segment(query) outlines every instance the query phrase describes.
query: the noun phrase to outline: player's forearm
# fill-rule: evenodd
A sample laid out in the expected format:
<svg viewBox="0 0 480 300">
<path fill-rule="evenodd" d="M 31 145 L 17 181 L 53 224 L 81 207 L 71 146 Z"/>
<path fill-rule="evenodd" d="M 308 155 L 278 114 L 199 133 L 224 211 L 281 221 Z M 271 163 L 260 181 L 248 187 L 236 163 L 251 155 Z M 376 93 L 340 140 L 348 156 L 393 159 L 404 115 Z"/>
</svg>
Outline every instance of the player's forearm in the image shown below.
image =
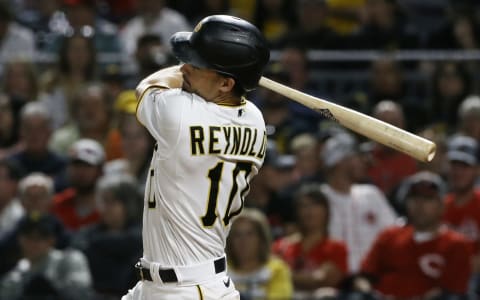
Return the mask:
<svg viewBox="0 0 480 300">
<path fill-rule="evenodd" d="M 136 88 L 137 97 L 141 97 L 145 92 L 148 89 L 153 87 L 169 89 L 176 88 L 180 88 L 183 83 L 183 79 L 182 74 L 180 71 L 180 65 L 174 66 L 162 69 L 150 75 L 141 81 Z"/>
</svg>

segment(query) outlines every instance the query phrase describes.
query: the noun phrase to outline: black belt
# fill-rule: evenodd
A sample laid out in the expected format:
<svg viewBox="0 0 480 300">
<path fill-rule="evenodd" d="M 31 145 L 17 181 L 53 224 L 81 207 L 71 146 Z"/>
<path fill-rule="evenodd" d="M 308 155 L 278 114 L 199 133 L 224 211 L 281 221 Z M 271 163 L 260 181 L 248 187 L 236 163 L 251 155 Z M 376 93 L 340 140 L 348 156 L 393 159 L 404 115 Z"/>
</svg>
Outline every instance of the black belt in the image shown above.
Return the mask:
<svg viewBox="0 0 480 300">
<path fill-rule="evenodd" d="M 178 279 L 174 269 L 159 269 L 159 275 L 163 283 L 171 283 L 178 282 Z M 153 281 L 150 273 L 150 269 L 144 267 L 138 262 L 135 266 L 136 269 L 138 269 L 139 275 L 141 280 Z M 225 256 L 221 258 L 217 259 L 213 262 L 216 274 L 226 271 L 226 263 Z"/>
</svg>

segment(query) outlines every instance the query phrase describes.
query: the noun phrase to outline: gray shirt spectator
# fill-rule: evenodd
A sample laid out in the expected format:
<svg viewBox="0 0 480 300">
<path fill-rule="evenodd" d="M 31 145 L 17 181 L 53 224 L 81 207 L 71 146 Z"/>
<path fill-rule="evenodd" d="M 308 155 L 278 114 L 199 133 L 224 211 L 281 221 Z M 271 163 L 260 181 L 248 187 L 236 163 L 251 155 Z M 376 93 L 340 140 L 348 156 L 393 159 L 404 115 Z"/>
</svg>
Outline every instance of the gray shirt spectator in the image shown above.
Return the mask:
<svg viewBox="0 0 480 300">
<path fill-rule="evenodd" d="M 74 250 L 54 250 L 54 233 L 55 222 L 51 215 L 41 215 L 33 213 L 21 220 L 19 231 L 19 240 L 23 257 L 13 269 L 3 277 L 0 283 L 0 299 L 25 299 L 33 296 L 45 299 L 91 299 L 91 278 L 87 260 L 81 252 Z"/>
</svg>

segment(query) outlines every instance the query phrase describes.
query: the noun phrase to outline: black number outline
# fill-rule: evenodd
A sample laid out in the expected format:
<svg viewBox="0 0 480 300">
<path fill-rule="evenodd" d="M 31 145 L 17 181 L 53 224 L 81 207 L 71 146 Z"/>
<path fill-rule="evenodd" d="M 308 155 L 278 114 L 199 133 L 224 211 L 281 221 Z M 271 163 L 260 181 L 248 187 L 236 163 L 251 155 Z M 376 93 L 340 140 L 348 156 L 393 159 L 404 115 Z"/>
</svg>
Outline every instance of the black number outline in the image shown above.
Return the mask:
<svg viewBox="0 0 480 300">
<path fill-rule="evenodd" d="M 229 194 L 228 204 L 227 205 L 222 222 L 224 226 L 228 226 L 232 218 L 240 213 L 244 205 L 244 197 L 248 192 L 250 188 L 248 181 L 248 177 L 252 169 L 252 163 L 244 162 L 237 162 L 232 172 L 232 187 Z M 200 219 L 203 226 L 210 229 L 215 223 L 219 216 L 216 214 L 217 208 L 219 188 L 221 178 L 223 171 L 224 162 L 220 162 L 211 169 L 209 171 L 207 176 L 210 180 L 210 186 L 207 204 L 207 211 Z M 234 212 L 230 212 L 233 201 L 238 191 L 238 187 L 237 178 L 242 171 L 245 173 L 244 176 L 247 183 L 246 187 L 240 191 L 241 207 Z"/>
</svg>

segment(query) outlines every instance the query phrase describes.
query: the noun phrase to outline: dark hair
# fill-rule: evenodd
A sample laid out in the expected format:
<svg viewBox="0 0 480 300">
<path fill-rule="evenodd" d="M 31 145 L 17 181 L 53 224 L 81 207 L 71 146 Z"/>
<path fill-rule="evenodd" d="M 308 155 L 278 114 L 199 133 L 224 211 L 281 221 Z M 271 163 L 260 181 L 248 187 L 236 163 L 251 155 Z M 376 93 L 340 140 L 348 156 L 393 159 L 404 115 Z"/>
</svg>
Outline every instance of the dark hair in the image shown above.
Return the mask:
<svg viewBox="0 0 480 300">
<path fill-rule="evenodd" d="M 285 0 L 281 1 L 280 13 L 283 20 L 291 27 L 295 27 L 297 23 L 297 19 L 295 5 L 295 1 Z M 265 28 L 265 22 L 271 17 L 269 13 L 263 0 L 256 1 L 256 5 L 253 18 L 254 22 L 262 32 Z"/>
<path fill-rule="evenodd" d="M 55 217 L 49 214 L 42 214 L 35 212 L 28 214 L 21 219 L 18 224 L 18 229 L 19 235 L 23 236 L 27 235 L 36 234 L 40 235 L 41 237 L 48 238 L 55 237 L 55 230 L 56 222 Z"/>
<path fill-rule="evenodd" d="M 18 181 L 23 178 L 25 174 L 25 170 L 16 161 L 9 159 L 1 159 L 0 162 L 0 168 L 4 168 L 7 169 L 8 177 L 13 180 Z"/>
<path fill-rule="evenodd" d="M 328 227 L 330 216 L 330 207 L 328 199 L 324 192 L 323 192 L 320 184 L 312 183 L 305 183 L 299 188 L 295 194 L 294 198 L 295 202 L 295 209 L 297 210 L 298 203 L 302 198 L 307 197 L 312 200 L 316 203 L 324 207 L 326 214 L 326 218 L 327 220 L 325 230 L 325 234 L 328 235 Z"/>
<path fill-rule="evenodd" d="M 59 55 L 58 66 L 61 74 L 69 74 L 71 71 L 70 64 L 68 60 L 68 52 L 70 45 L 71 41 L 77 38 L 84 39 L 87 43 L 87 48 L 90 54 L 90 62 L 86 64 L 86 67 L 84 75 L 87 81 L 93 80 L 95 75 L 96 69 L 96 51 L 93 39 L 84 36 L 79 34 L 75 34 L 73 35 L 64 37 L 60 46 Z"/>
<path fill-rule="evenodd" d="M 137 39 L 137 48 L 139 48 L 152 43 L 163 43 L 161 36 L 156 34 L 144 34 Z"/>
<path fill-rule="evenodd" d="M 99 194 L 106 192 L 110 192 L 114 197 L 114 199 L 124 205 L 126 213 L 126 223 L 129 224 L 136 223 L 136 221 L 140 219 L 141 209 L 139 206 L 142 202 L 141 197 L 136 180 L 133 176 L 125 174 L 108 174 L 99 179 L 96 189 Z"/>
<path fill-rule="evenodd" d="M 431 118 L 441 118 L 441 121 L 447 121 L 452 127 L 457 121 L 457 112 L 461 102 L 465 99 L 472 89 L 473 82 L 472 75 L 465 64 L 451 61 L 445 61 L 438 64 L 433 75 L 433 100 L 431 110 Z M 449 99 L 450 103 L 446 103 L 446 99 L 443 99 L 439 90 L 441 77 L 444 76 L 449 68 L 453 68 L 454 74 L 460 78 L 464 85 L 463 91 L 451 99 Z"/>
</svg>

